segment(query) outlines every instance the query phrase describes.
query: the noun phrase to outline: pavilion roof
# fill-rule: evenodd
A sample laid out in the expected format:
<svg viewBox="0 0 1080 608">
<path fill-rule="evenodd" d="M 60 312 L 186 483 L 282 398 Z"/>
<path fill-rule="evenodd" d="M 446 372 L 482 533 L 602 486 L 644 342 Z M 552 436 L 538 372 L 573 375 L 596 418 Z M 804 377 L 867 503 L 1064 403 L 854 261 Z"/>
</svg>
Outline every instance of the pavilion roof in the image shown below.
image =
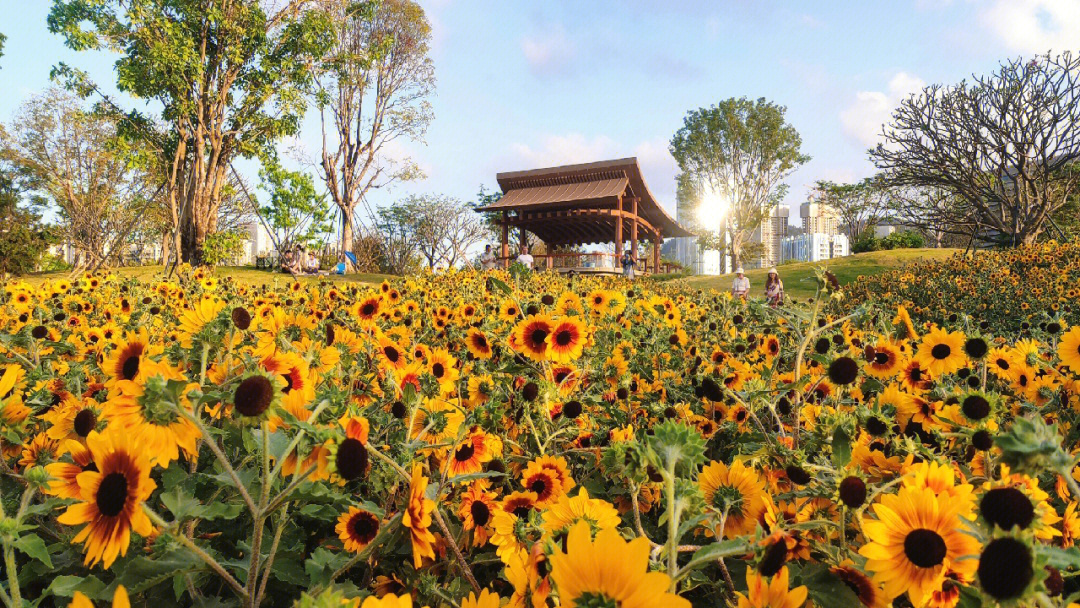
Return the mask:
<svg viewBox="0 0 1080 608">
<path fill-rule="evenodd" d="M 541 213 L 536 224 L 521 223 L 546 241 L 612 242 L 613 231 L 606 227 L 613 224 L 614 219 L 589 211 L 614 207 L 619 196 L 625 194 L 638 197 L 638 216 L 650 224 L 660 229 L 664 237 L 692 236 L 691 232 L 677 223 L 655 199 L 643 178 L 636 157 L 523 171 L 498 173 L 497 180 L 504 194 L 498 201 L 478 210 L 484 212 L 507 211 L 551 212 L 560 211 L 577 211 L 569 217 L 563 214 L 546 217 L 547 213 Z M 571 222 L 578 225 L 571 228 L 566 225 Z"/>
</svg>

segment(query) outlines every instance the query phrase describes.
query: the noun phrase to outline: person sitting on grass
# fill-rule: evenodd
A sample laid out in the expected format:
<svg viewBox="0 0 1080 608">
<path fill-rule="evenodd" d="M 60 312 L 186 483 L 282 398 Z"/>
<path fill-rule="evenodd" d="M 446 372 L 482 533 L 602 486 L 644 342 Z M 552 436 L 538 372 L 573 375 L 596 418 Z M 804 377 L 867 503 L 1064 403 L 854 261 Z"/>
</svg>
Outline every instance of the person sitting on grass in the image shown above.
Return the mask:
<svg viewBox="0 0 1080 608">
<path fill-rule="evenodd" d="M 313 250 L 308 253 L 305 264 L 305 271 L 309 274 L 318 275 L 320 268 L 320 261 L 314 250 Z"/>
<path fill-rule="evenodd" d="M 737 298 L 746 299 L 750 289 L 750 281 L 744 274 L 744 270 L 741 266 L 736 269 L 736 276 L 733 281 L 731 293 Z"/>
</svg>

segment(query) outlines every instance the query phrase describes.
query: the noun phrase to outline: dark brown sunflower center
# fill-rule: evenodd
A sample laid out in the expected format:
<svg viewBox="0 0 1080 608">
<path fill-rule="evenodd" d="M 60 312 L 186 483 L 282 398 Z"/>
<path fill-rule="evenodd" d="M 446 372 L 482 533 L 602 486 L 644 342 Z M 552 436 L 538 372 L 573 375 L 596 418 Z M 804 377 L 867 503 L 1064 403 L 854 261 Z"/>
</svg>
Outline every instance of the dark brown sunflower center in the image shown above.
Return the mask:
<svg viewBox="0 0 1080 608">
<path fill-rule="evenodd" d="M 962 406 L 962 410 L 969 419 L 976 420 L 981 420 L 987 417 L 990 412 L 990 404 L 987 399 L 980 395 L 970 395 L 964 399 Z"/>
<path fill-rule="evenodd" d="M 1009 530 L 1014 526 L 1018 526 L 1022 529 L 1026 529 L 1034 520 L 1035 512 L 1034 506 L 1029 498 L 1019 489 L 1011 487 L 1003 487 L 989 490 L 983 496 L 980 501 L 980 511 L 985 519 L 1005 530 Z"/>
<path fill-rule="evenodd" d="M 476 336 L 474 339 L 474 345 L 479 349 L 487 349 L 488 343 L 485 336 Z"/>
<path fill-rule="evenodd" d="M 73 427 L 76 433 L 82 437 L 87 437 L 91 431 L 96 427 L 96 416 L 92 409 L 87 408 L 80 411 L 75 417 L 73 423 Z"/>
<path fill-rule="evenodd" d="M 368 456 L 366 449 L 359 440 L 351 438 L 346 438 L 339 446 L 337 452 L 335 462 L 339 476 L 347 480 L 352 480 L 358 478 L 363 475 L 367 466 Z"/>
<path fill-rule="evenodd" d="M 922 373 L 921 369 L 917 368 L 913 368 L 910 373 L 910 378 L 913 382 L 917 382 L 921 381 L 922 377 Z"/>
<path fill-rule="evenodd" d="M 951 353 L 951 347 L 945 344 L 936 344 L 931 350 L 931 355 L 936 359 L 941 360 L 945 359 L 949 357 Z"/>
<path fill-rule="evenodd" d="M 545 495 L 548 490 L 548 484 L 543 478 L 539 478 L 530 483 L 529 490 L 536 493 L 541 496 Z"/>
<path fill-rule="evenodd" d="M 128 481 L 125 475 L 115 471 L 105 476 L 100 483 L 96 496 L 97 507 L 100 513 L 108 517 L 114 517 L 120 514 L 124 507 L 127 500 L 128 488 Z"/>
<path fill-rule="evenodd" d="M 130 356 L 125 359 L 122 365 L 121 374 L 124 380 L 132 380 L 138 375 L 140 364 L 140 356 L 136 354 Z"/>
<path fill-rule="evenodd" d="M 441 363 L 435 363 L 432 367 L 432 374 L 437 378 L 442 378 L 445 374 L 445 366 Z"/>
<path fill-rule="evenodd" d="M 546 339 L 548 334 L 547 330 L 543 329 L 534 329 L 530 335 L 530 339 L 533 344 L 539 345 L 544 343 Z"/>
<path fill-rule="evenodd" d="M 906 535 L 904 542 L 904 552 L 909 561 L 921 568 L 931 568 L 941 564 L 945 559 L 947 552 L 947 547 L 943 538 L 935 531 L 921 528 L 913 530 Z"/>
<path fill-rule="evenodd" d="M 474 447 L 470 442 L 458 448 L 455 452 L 455 459 L 459 462 L 465 462 L 471 459 L 476 451 Z"/>
<path fill-rule="evenodd" d="M 879 365 L 884 365 L 888 363 L 891 358 L 887 352 L 879 351 L 874 354 L 874 362 Z"/>
<path fill-rule="evenodd" d="M 556 343 L 560 346 L 566 346 L 570 344 L 573 340 L 573 333 L 569 330 L 563 330 L 556 333 Z"/>
<path fill-rule="evenodd" d="M 286 381 L 286 386 L 281 389 L 284 394 L 289 394 L 294 387 L 294 381 L 293 374 L 290 373 L 283 376 Z"/>
<path fill-rule="evenodd" d="M 384 354 L 388 360 L 392 363 L 396 363 L 399 359 L 400 355 L 399 351 L 395 348 L 391 346 L 384 347 Z"/>
<path fill-rule="evenodd" d="M 361 309 L 362 316 L 372 316 L 375 311 L 375 306 L 370 303 L 364 304 Z"/>
<path fill-rule="evenodd" d="M 490 518 L 490 510 L 484 502 L 480 500 L 474 501 L 470 507 L 470 512 L 474 522 L 478 526 L 483 526 L 487 524 Z"/>
<path fill-rule="evenodd" d="M 250 377 L 242 381 L 234 393 L 234 404 L 238 412 L 245 416 L 258 416 L 268 408 L 273 399 L 273 387 L 271 383 L 266 377 L 260 375 Z"/>
<path fill-rule="evenodd" d="M 378 531 L 379 525 L 378 519 L 368 513 L 360 513 L 352 518 L 352 534 L 356 540 L 365 544 L 374 539 Z"/>
</svg>

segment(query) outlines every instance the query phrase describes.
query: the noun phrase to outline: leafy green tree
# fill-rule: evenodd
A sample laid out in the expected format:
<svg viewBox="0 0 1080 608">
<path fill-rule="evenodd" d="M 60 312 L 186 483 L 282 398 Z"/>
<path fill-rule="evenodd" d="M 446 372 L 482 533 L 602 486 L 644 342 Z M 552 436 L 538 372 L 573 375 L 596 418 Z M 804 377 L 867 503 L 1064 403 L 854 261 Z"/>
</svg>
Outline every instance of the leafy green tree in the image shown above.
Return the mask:
<svg viewBox="0 0 1080 608">
<path fill-rule="evenodd" d="M 888 209 L 888 191 L 877 177 L 870 177 L 854 183 L 836 183 L 826 180 L 818 180 L 816 187 L 821 196 L 821 201 L 836 213 L 842 231 L 852 243 L 856 242 L 867 229 L 871 229 L 886 216 Z"/>
<path fill-rule="evenodd" d="M 312 83 L 312 69 L 331 46 L 333 29 L 325 13 L 314 9 L 315 0 L 269 3 L 256 0 L 55 0 L 48 18 L 49 31 L 62 35 L 68 47 L 77 50 L 113 50 L 121 55 L 116 63 L 117 89 L 132 96 L 160 104 L 163 129 L 150 129 L 151 120 L 135 111 L 126 112 L 81 71 L 60 63 L 53 74 L 84 95 L 99 94 L 105 107 L 126 117 L 134 135 L 152 140 L 167 171 L 165 181 L 178 247 L 185 261 L 199 262 L 203 241 L 217 230 L 218 211 L 235 159 L 253 157 L 283 137 L 297 133 L 306 108 L 306 94 Z"/>
<path fill-rule="evenodd" d="M 721 205 L 724 211 L 721 226 L 707 227 L 721 233 L 728 232 L 728 244 L 736 265 L 742 262 L 748 241 L 783 198 L 787 187 L 781 182 L 810 158 L 801 152 L 801 138 L 796 129 L 785 120 L 786 108 L 762 99 L 730 98 L 716 105 L 689 112 L 670 143 L 670 150 L 680 169 L 679 183 L 687 188 L 683 194 L 697 193 L 700 203 Z"/>
<path fill-rule="evenodd" d="M 11 136 L 0 139 L 0 154 L 14 165 L 20 187 L 45 201 L 56 214 L 60 237 L 79 251 L 81 260 L 91 271 L 104 264 L 118 261 L 130 240 L 130 235 L 147 219 L 147 212 L 160 192 L 154 173 L 143 169 L 135 159 L 140 151 L 116 145 L 117 127 L 112 117 L 86 110 L 75 95 L 52 88 L 30 98 L 23 103 L 14 121 Z"/>
<path fill-rule="evenodd" d="M 21 194 L 15 182 L 4 168 L 0 167 L 0 280 L 4 280 L 11 275 L 20 275 L 35 270 L 39 261 L 50 245 L 51 233 L 41 222 L 41 217 L 35 208 L 20 204 Z"/>
<path fill-rule="evenodd" d="M 421 168 L 410 159 L 392 156 L 387 146 L 399 140 L 421 141 L 433 117 L 428 98 L 434 90 L 434 67 L 428 55 L 431 36 L 431 27 L 422 8 L 413 0 L 382 0 L 378 2 L 358 2 L 354 0 L 318 0 L 318 5 L 331 19 L 334 29 L 333 47 L 315 71 L 315 101 L 319 109 L 323 143 L 320 166 L 327 189 L 341 216 L 341 251 L 352 251 L 358 209 L 370 191 L 396 182 L 423 178 Z M 383 219 L 367 209 L 376 224 Z"/>
<path fill-rule="evenodd" d="M 262 180 L 261 188 L 269 194 L 269 201 L 260 207 L 260 215 L 266 223 L 276 247 L 280 251 L 302 244 L 308 245 L 327 236 L 331 230 L 329 205 L 326 196 L 317 193 L 311 176 L 304 172 L 288 170 L 273 156 L 264 161 L 260 176 Z"/>
</svg>

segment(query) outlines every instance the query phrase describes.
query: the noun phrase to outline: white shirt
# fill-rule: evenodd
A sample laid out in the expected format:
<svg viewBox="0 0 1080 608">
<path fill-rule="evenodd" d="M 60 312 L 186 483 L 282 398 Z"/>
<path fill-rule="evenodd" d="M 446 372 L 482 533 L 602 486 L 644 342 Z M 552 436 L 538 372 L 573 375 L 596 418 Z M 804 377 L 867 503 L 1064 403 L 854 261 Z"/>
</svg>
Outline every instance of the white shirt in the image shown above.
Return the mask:
<svg viewBox="0 0 1080 608">
<path fill-rule="evenodd" d="M 521 253 L 516 259 L 516 261 L 524 265 L 531 270 L 533 268 L 534 260 L 533 256 L 527 253 Z"/>
<path fill-rule="evenodd" d="M 744 295 L 748 293 L 750 289 L 750 283 L 748 277 L 744 276 L 740 277 L 736 276 L 733 281 L 732 288 L 732 293 L 735 295 Z"/>
<path fill-rule="evenodd" d="M 489 251 L 485 251 L 482 255 L 480 259 L 481 263 L 483 269 L 488 270 L 494 269 L 496 265 L 496 258 L 493 252 Z"/>
</svg>

